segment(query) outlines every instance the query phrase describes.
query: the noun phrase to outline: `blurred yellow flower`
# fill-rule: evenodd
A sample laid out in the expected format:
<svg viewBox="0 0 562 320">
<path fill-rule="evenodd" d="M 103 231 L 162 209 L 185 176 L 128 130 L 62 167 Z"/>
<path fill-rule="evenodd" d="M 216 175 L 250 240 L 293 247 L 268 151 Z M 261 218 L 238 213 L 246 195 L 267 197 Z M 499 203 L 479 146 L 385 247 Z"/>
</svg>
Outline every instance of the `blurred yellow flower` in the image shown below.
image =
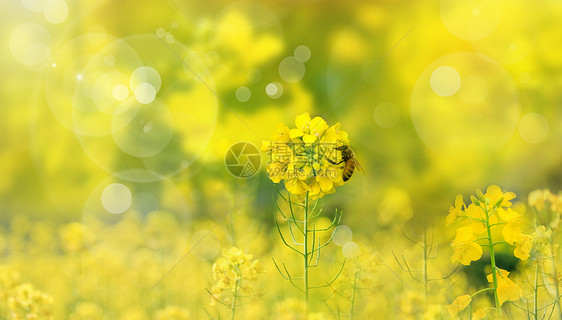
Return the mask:
<svg viewBox="0 0 562 320">
<path fill-rule="evenodd" d="M 514 256 L 520 259 L 521 260 L 525 260 L 529 258 L 530 254 L 529 254 L 532 249 L 532 236 L 524 234 L 521 234 L 519 240 L 515 243 L 516 247 L 514 250 Z"/>
<path fill-rule="evenodd" d="M 464 265 L 469 265 L 473 261 L 479 260 L 483 252 L 481 247 L 476 243 L 474 242 L 475 238 L 473 229 L 469 226 L 465 226 L 457 229 L 456 233 L 456 237 L 451 245 L 454 249 L 454 253 L 451 258 L 451 262 L 460 261 Z"/>
<path fill-rule="evenodd" d="M 222 253 L 223 257 L 219 259 L 212 265 L 213 277 L 216 282 L 211 290 L 212 296 L 211 301 L 211 305 L 216 305 L 217 301 L 226 304 L 230 304 L 240 292 L 238 291 L 243 291 L 245 296 L 251 296 L 252 292 L 251 287 L 244 281 L 253 281 L 257 280 L 258 276 L 263 270 L 258 260 L 252 260 L 253 256 L 245 253 L 237 247 L 233 247 L 227 251 L 223 249 Z M 228 297 L 221 299 L 225 291 L 230 291 L 234 297 Z"/>
<path fill-rule="evenodd" d="M 484 319 L 487 315 L 486 310 L 484 309 L 477 309 L 477 310 L 473 312 L 472 316 L 472 320 L 479 320 Z"/>
<path fill-rule="evenodd" d="M 461 295 L 456 298 L 448 307 L 448 311 L 450 315 L 454 317 L 455 316 L 467 307 L 471 303 L 472 299 L 470 295 Z"/>
<path fill-rule="evenodd" d="M 60 232 L 60 236 L 63 247 L 69 252 L 77 252 L 83 249 L 86 244 L 86 240 L 90 235 L 87 229 L 87 226 L 77 222 L 73 222 L 68 224 L 61 228 Z"/>
<path fill-rule="evenodd" d="M 262 143 L 262 151 L 268 151 L 269 161 L 267 168 L 268 175 L 273 182 L 277 183 L 284 179 L 287 191 L 298 196 L 303 196 L 308 193 L 310 199 L 319 198 L 326 194 L 334 193 L 336 187 L 344 184 L 342 177 L 343 166 L 330 163 L 338 160 L 338 153 L 335 148 L 340 144 L 349 145 L 348 134 L 340 129 L 340 122 L 330 127 L 321 117 L 311 118 L 308 112 L 295 117 L 295 128 L 290 129 L 281 124 L 271 136 L 269 141 Z"/>
<path fill-rule="evenodd" d="M 165 308 L 156 312 L 156 319 L 159 320 L 188 320 L 190 319 L 189 315 L 189 311 L 183 308 L 175 306 L 169 306 Z"/>
<path fill-rule="evenodd" d="M 454 222 L 455 222 L 457 218 L 464 215 L 464 212 L 463 212 L 466 207 L 463 201 L 463 197 L 462 194 L 458 194 L 455 198 L 454 206 L 450 206 L 449 209 L 449 213 L 447 217 L 446 218 L 446 226 L 448 226 Z"/>
<path fill-rule="evenodd" d="M 36 289 L 30 283 L 26 283 L 19 285 L 15 288 L 13 293 L 8 298 L 8 307 L 10 311 L 10 317 L 13 319 L 39 319 L 46 320 L 53 319 L 53 298 L 50 296 Z"/>
<path fill-rule="evenodd" d="M 504 270 L 498 268 L 496 272 L 497 278 L 497 293 L 498 299 L 501 305 L 506 301 L 514 301 L 518 300 L 522 297 L 523 293 L 521 288 L 508 278 L 509 271 Z M 493 282 L 493 274 L 488 274 L 487 279 L 490 283 Z"/>
</svg>

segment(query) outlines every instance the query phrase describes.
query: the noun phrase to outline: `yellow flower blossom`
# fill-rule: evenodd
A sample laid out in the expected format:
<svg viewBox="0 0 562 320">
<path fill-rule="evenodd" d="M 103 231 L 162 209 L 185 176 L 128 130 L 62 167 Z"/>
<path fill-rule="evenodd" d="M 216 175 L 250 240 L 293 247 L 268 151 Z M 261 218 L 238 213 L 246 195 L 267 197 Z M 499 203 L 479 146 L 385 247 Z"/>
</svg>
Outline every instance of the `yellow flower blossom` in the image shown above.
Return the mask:
<svg viewBox="0 0 562 320">
<path fill-rule="evenodd" d="M 285 180 L 285 188 L 291 193 L 299 196 L 303 196 L 308 193 L 311 199 L 319 198 L 326 194 L 335 193 L 335 188 L 344 184 L 342 177 L 343 165 L 333 164 L 340 159 L 339 152 L 334 148 L 341 144 L 348 145 L 349 141 L 347 133 L 341 130 L 339 122 L 330 127 L 322 117 L 311 118 L 308 112 L 295 117 L 295 128 L 290 128 L 280 124 L 277 129 L 270 137 L 270 141 L 262 143 L 262 150 L 269 153 L 269 162 L 267 168 L 268 176 L 274 182 L 278 184 L 281 180 Z"/>
<path fill-rule="evenodd" d="M 498 299 L 501 305 L 506 301 L 515 301 L 521 298 L 523 293 L 521 288 L 508 278 L 509 272 L 505 270 L 497 268 L 499 269 L 496 271 L 497 281 L 497 293 Z M 489 274 L 487 277 L 488 282 L 493 282 L 493 274 Z"/>
<path fill-rule="evenodd" d="M 482 249 L 478 244 L 474 242 L 475 238 L 473 229 L 469 226 L 465 226 L 457 229 L 456 233 L 456 237 L 451 245 L 454 249 L 454 253 L 450 260 L 453 262 L 460 261 L 464 265 L 469 265 L 473 261 L 479 260 L 483 253 Z"/>
<path fill-rule="evenodd" d="M 505 221 L 505 225 L 502 230 L 502 235 L 505 241 L 511 244 L 515 244 L 520 239 L 521 235 L 521 224 L 523 221 L 521 215 L 510 208 L 506 208 L 508 209 L 500 211 L 498 213 L 501 219 Z"/>
<path fill-rule="evenodd" d="M 519 240 L 515 243 L 516 247 L 514 250 L 514 256 L 520 259 L 521 260 L 525 260 L 529 258 L 530 254 L 529 254 L 532 249 L 532 236 L 524 234 L 521 234 Z"/>
<path fill-rule="evenodd" d="M 8 306 L 12 319 L 43 319 L 48 320 L 53 319 L 53 298 L 50 296 L 36 289 L 30 283 L 24 283 L 16 287 L 12 295 L 8 297 Z"/>
<path fill-rule="evenodd" d="M 464 215 L 463 211 L 466 207 L 463 201 L 463 197 L 462 194 L 458 194 L 455 198 L 454 206 L 450 206 L 448 215 L 446 218 L 446 226 L 448 226 L 454 222 L 455 222 L 457 218 Z"/>
<path fill-rule="evenodd" d="M 211 306 L 220 301 L 227 304 L 232 300 L 229 296 L 225 299 L 221 299 L 225 291 L 229 291 L 234 295 L 239 294 L 238 291 L 242 291 L 247 297 L 252 294 L 251 286 L 244 282 L 257 280 L 258 276 L 263 270 L 258 260 L 252 260 L 253 256 L 250 254 L 246 254 L 238 248 L 233 247 L 227 251 L 223 249 L 222 253 L 223 257 L 218 259 L 213 265 L 212 269 L 213 273 L 213 277 L 216 282 L 211 291 L 212 295 L 211 302 Z"/>
<path fill-rule="evenodd" d="M 511 192 L 509 192 L 503 193 L 500 187 L 496 185 L 490 185 L 487 189 L 486 194 L 483 196 L 490 199 L 490 202 L 493 206 L 498 200 L 502 199 L 501 203 L 497 206 L 502 207 L 509 207 L 513 204 L 509 201 L 516 197 L 515 193 Z"/>
<path fill-rule="evenodd" d="M 448 307 L 448 311 L 450 315 L 454 317 L 463 310 L 471 303 L 472 299 L 470 295 L 461 295 L 456 298 Z"/>
<path fill-rule="evenodd" d="M 473 230 L 475 234 L 483 234 L 486 230 L 486 226 L 484 222 L 477 221 L 474 219 L 486 220 L 486 215 L 484 211 L 479 207 L 471 203 L 466 210 L 466 216 L 470 218 L 470 225 Z M 493 215 L 488 218 L 491 225 L 497 222 L 497 219 L 495 215 Z"/>
<path fill-rule="evenodd" d="M 477 309 L 477 310 L 473 312 L 471 320 L 479 320 L 484 319 L 487 315 L 486 310 L 484 309 Z"/>
</svg>

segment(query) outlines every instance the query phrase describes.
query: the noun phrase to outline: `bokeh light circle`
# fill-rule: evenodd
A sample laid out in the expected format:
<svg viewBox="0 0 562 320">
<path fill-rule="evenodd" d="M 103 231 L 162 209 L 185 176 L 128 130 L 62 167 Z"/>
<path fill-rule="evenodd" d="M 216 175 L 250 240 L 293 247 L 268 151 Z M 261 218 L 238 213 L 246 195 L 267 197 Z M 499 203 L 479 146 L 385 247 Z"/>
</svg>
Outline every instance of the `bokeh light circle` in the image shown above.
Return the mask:
<svg viewBox="0 0 562 320">
<path fill-rule="evenodd" d="M 218 110 L 216 97 L 210 93 L 214 85 L 207 67 L 197 53 L 176 41 L 169 46 L 193 69 L 182 68 L 182 63 L 169 53 L 168 47 L 157 45 L 159 40 L 150 34 L 136 35 L 121 39 L 96 34 L 78 38 L 61 47 L 56 55 L 57 68 L 49 68 L 48 78 L 54 80 L 48 84 L 47 95 L 50 107 L 59 120 L 75 133 L 86 154 L 97 166 L 121 179 L 134 182 L 148 182 L 162 180 L 187 170 L 185 177 L 195 174 L 200 166 L 192 166 L 206 148 L 214 132 Z M 67 56 L 77 47 L 84 48 L 84 56 L 80 56 L 74 61 Z M 163 81 L 161 74 L 172 75 Z M 198 77 L 193 75 L 192 70 L 196 72 Z M 203 78 L 207 85 L 200 82 Z"/>
<path fill-rule="evenodd" d="M 518 129 L 520 135 L 523 140 L 529 143 L 535 144 L 541 142 L 548 136 L 549 132 L 549 123 L 547 119 L 542 115 L 538 113 L 528 113 L 521 118 Z"/>
<path fill-rule="evenodd" d="M 311 56 L 311 51 L 309 47 L 305 45 L 301 45 L 294 49 L 294 58 L 300 62 L 305 62 L 309 60 Z"/>
<path fill-rule="evenodd" d="M 294 57 L 292 55 L 291 57 L 287 57 L 280 62 L 279 67 L 279 74 L 284 81 L 291 83 L 295 83 L 299 81 L 304 77 L 305 73 L 305 65 Z"/>
<path fill-rule="evenodd" d="M 51 54 L 51 37 L 49 33 L 42 25 L 35 23 L 24 23 L 15 28 L 10 37 L 9 46 L 11 53 L 16 60 L 28 67 L 34 69 L 39 69 L 44 67 Z"/>
<path fill-rule="evenodd" d="M 340 225 L 333 229 L 333 242 L 338 246 L 342 247 L 347 243 L 351 241 L 352 239 L 353 234 L 350 228 L 345 225 Z"/>
<path fill-rule="evenodd" d="M 495 61 L 483 55 L 469 52 L 460 52 L 445 56 L 436 60 L 423 71 L 415 84 L 411 99 L 411 114 L 416 131 L 423 142 L 428 146 L 439 151 L 446 152 L 457 150 L 471 150 L 490 151 L 502 146 L 509 140 L 515 131 L 519 120 L 520 105 L 517 88 L 509 73 Z M 435 90 L 435 84 L 431 81 L 436 70 L 445 66 L 453 68 L 460 78 L 459 94 L 454 93 L 448 96 L 442 93 L 452 93 L 457 85 L 448 87 L 442 90 Z"/>
<path fill-rule="evenodd" d="M 342 251 L 343 255 L 347 258 L 354 258 L 358 256 L 360 250 L 358 244 L 352 241 L 348 241 L 350 242 L 345 243 L 343 247 L 342 246 Z"/>
<path fill-rule="evenodd" d="M 69 12 L 69 8 L 67 4 L 64 0 L 50 0 L 45 3 L 43 14 L 48 22 L 55 24 L 59 24 L 63 22 L 67 19 Z"/>
<path fill-rule="evenodd" d="M 122 84 L 118 84 L 113 87 L 112 94 L 115 99 L 119 101 L 122 101 L 128 98 L 129 94 L 129 90 L 128 87 Z"/>
<path fill-rule="evenodd" d="M 449 66 L 440 66 L 433 71 L 431 75 L 430 80 L 431 87 L 436 94 L 443 97 L 447 97 L 452 95 L 456 93 L 460 87 L 461 83 L 460 77 L 457 71 L 453 68 Z"/>
<path fill-rule="evenodd" d="M 124 185 L 120 183 L 113 183 L 105 187 L 101 195 L 101 202 L 103 207 L 109 212 L 115 214 L 119 214 L 124 212 L 129 209 L 132 202 L 132 196 L 130 190 Z"/>
<path fill-rule="evenodd" d="M 283 92 L 283 87 L 280 83 L 276 82 L 272 82 L 268 84 L 265 89 L 267 95 L 271 98 L 276 99 L 282 96 Z"/>
<path fill-rule="evenodd" d="M 237 89 L 235 93 L 236 99 L 241 102 L 247 102 L 251 97 L 251 90 L 247 87 L 243 86 L 238 88 Z"/>
<path fill-rule="evenodd" d="M 148 104 L 154 101 L 154 100 L 156 96 L 156 90 L 152 84 L 145 82 L 143 82 L 136 86 L 134 91 L 135 97 L 138 102 L 142 104 Z"/>
<path fill-rule="evenodd" d="M 137 86 L 146 83 L 150 84 L 157 93 L 161 87 L 161 78 L 160 74 L 157 70 L 152 67 L 147 66 L 143 66 L 134 70 L 130 77 L 129 83 L 132 90 L 136 90 Z"/>
<path fill-rule="evenodd" d="M 191 214 L 188 206 L 180 189 L 170 180 L 140 183 L 120 180 L 113 177 L 106 177 L 91 192 L 84 205 L 82 216 L 82 222 L 95 236 L 88 240 L 86 244 L 91 253 L 95 256 L 103 259 L 103 248 L 108 247 L 118 252 L 121 257 L 126 258 L 140 250 L 147 249 L 164 250 L 168 247 L 172 247 L 174 243 L 160 242 L 165 237 L 179 243 L 187 244 L 190 236 L 191 228 Z M 170 228 L 165 228 L 166 224 L 178 226 L 172 234 Z M 178 257 L 173 254 L 166 258 L 171 262 Z M 158 237 L 163 233 L 171 233 L 164 237 Z M 124 245 L 124 243 L 133 244 L 135 245 Z M 122 240 L 127 237 L 127 241 Z"/>
<path fill-rule="evenodd" d="M 24 7 L 33 12 L 40 13 L 44 11 L 45 4 L 50 0 L 21 0 L 21 1 L 24 6 Z"/>
<path fill-rule="evenodd" d="M 496 29 L 502 17 L 502 0 L 495 1 L 479 0 L 468 1 L 460 0 L 442 0 L 440 8 L 441 18 L 446 28 L 454 35 L 462 39 L 469 40 L 475 40 L 484 38 Z"/>
</svg>

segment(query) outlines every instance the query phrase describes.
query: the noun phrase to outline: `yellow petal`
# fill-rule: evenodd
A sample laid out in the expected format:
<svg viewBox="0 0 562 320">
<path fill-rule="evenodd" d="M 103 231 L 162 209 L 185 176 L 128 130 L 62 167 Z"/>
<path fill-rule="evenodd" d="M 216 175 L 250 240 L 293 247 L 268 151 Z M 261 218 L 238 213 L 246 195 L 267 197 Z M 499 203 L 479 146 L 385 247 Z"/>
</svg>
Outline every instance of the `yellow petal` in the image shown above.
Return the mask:
<svg viewBox="0 0 562 320">
<path fill-rule="evenodd" d="M 289 135 L 291 139 L 295 139 L 296 138 L 301 137 L 305 134 L 304 133 L 302 130 L 298 129 L 292 129 L 289 131 Z"/>
<path fill-rule="evenodd" d="M 320 117 L 316 117 L 310 121 L 310 133 L 319 136 L 323 134 L 325 130 L 329 127 L 326 122 L 325 120 Z"/>
<path fill-rule="evenodd" d="M 461 295 L 456 298 L 448 307 L 448 311 L 451 316 L 456 316 L 459 312 L 463 310 L 471 303 L 472 299 L 469 295 Z"/>
<path fill-rule="evenodd" d="M 455 198 L 455 205 L 454 203 L 455 208 L 460 209 L 464 204 L 463 200 L 463 196 L 462 194 L 458 194 Z"/>
<path fill-rule="evenodd" d="M 530 252 L 532 248 L 532 237 L 529 235 L 522 234 L 520 238 L 516 244 L 516 248 L 514 250 L 514 256 L 524 261 L 530 257 Z"/>
<path fill-rule="evenodd" d="M 505 241 L 511 244 L 515 244 L 516 242 L 520 240 L 522 234 L 521 231 L 520 223 L 516 222 L 514 223 L 508 223 L 503 227 L 502 231 L 502 235 Z"/>
<path fill-rule="evenodd" d="M 485 318 L 486 316 L 487 315 L 485 310 L 483 309 L 479 309 L 474 312 L 473 311 L 472 320 L 480 320 Z"/>
<path fill-rule="evenodd" d="M 295 122 L 296 127 L 304 131 L 304 128 L 308 128 L 309 125 L 311 120 L 309 113 L 304 113 L 296 117 Z"/>
<path fill-rule="evenodd" d="M 474 233 L 472 228 L 468 226 L 464 226 L 466 227 L 461 227 L 456 230 L 456 236 L 454 240 L 455 242 L 470 241 L 474 239 Z"/>
<path fill-rule="evenodd" d="M 506 301 L 514 301 L 519 300 L 522 296 L 522 289 L 517 285 L 510 279 L 506 278 L 498 279 L 498 286 L 497 291 L 498 299 L 501 305 Z"/>
<path fill-rule="evenodd" d="M 305 142 L 307 144 L 311 144 L 315 142 L 317 138 L 315 135 L 308 134 L 304 134 L 303 138 L 303 142 Z"/>
<path fill-rule="evenodd" d="M 321 189 L 324 192 L 328 192 L 333 187 L 333 183 L 329 178 L 323 177 L 321 177 L 317 179 Z"/>
</svg>

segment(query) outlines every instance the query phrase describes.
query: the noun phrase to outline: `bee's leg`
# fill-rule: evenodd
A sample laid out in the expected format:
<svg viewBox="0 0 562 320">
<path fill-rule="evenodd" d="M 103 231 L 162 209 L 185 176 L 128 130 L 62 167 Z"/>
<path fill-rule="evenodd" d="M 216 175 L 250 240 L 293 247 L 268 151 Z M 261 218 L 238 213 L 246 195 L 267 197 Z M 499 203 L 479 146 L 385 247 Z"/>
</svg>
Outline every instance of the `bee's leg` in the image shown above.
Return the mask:
<svg viewBox="0 0 562 320">
<path fill-rule="evenodd" d="M 337 163 L 327 158 L 325 159 L 330 163 L 334 165 L 338 165 L 344 162 L 344 160 L 342 160 L 339 162 L 337 162 Z"/>
</svg>

